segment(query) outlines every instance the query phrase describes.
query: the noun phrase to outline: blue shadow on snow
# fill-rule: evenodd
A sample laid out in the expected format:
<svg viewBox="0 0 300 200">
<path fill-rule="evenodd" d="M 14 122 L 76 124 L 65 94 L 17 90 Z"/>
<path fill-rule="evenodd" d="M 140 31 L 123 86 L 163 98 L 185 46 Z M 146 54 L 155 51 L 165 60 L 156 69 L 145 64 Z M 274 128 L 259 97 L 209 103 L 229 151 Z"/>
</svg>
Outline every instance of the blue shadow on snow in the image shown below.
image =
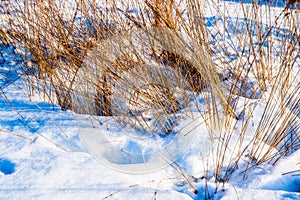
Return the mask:
<svg viewBox="0 0 300 200">
<path fill-rule="evenodd" d="M 259 5 L 270 5 L 272 7 L 282 7 L 282 8 L 286 6 L 288 1 L 282 0 L 225 0 L 223 1 L 232 2 L 236 2 L 240 3 L 241 2 L 247 4 L 253 4 L 255 3 Z M 294 2 L 291 6 L 291 8 L 295 8 L 295 4 Z M 298 9 L 300 6 L 300 5 L 298 5 Z"/>
<path fill-rule="evenodd" d="M 0 158 L 0 172 L 1 172 L 5 175 L 7 175 L 11 174 L 15 172 L 15 164 L 10 161 L 9 160 Z"/>
</svg>

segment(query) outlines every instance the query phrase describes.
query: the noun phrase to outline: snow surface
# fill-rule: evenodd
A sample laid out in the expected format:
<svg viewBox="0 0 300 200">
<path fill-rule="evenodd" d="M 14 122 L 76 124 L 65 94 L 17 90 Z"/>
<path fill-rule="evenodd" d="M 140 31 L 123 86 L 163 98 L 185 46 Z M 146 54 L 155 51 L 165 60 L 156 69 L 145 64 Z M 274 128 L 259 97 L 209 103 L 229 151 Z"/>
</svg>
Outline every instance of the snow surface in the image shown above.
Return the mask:
<svg viewBox="0 0 300 200">
<path fill-rule="evenodd" d="M 177 161 L 181 169 L 188 174 L 197 178 L 193 182 L 194 187 L 198 189 L 198 194 L 193 193 L 190 186 L 180 174 L 177 165 L 165 163 L 159 166 L 157 171 L 142 174 L 132 173 L 131 161 L 116 164 L 125 166 L 125 173 L 108 167 L 99 160 L 89 153 L 79 135 L 87 130 L 82 121 L 90 120 L 88 116 L 77 115 L 69 111 L 61 111 L 59 107 L 43 101 L 37 97 L 30 97 L 21 91 L 25 87 L 19 79 L 20 75 L 15 65 L 19 62 L 16 58 L 12 58 L 9 53 L 12 49 L 1 46 L 0 67 L 0 199 L 132 199 L 202 199 L 206 198 L 223 199 L 300 199 L 300 150 L 281 160 L 275 166 L 264 164 L 250 169 L 246 180 L 241 173 L 245 166 L 240 166 L 239 170 L 233 172 L 229 182 L 225 184 L 223 189 L 214 194 L 216 185 L 213 180 L 200 179 L 205 173 L 205 159 L 213 159 L 209 156 L 200 155 L 199 146 L 197 142 L 189 144 L 189 148 L 180 153 L 180 157 Z M 127 129 L 120 128 L 109 118 L 101 117 L 100 120 L 105 124 L 101 126 L 104 133 L 111 131 L 118 133 L 128 133 Z M 257 101 L 258 105 L 256 111 L 253 115 L 253 126 L 248 131 L 249 135 L 254 130 L 265 104 Z M 125 138 L 124 146 L 134 151 L 139 150 L 142 143 L 131 143 Z M 207 134 L 200 128 L 194 131 L 203 135 Z M 218 18 L 216 11 L 212 11 L 210 17 Z M 281 12 L 282 8 L 275 7 L 273 11 Z M 116 139 L 112 136 L 105 136 L 111 139 Z M 184 121 L 181 126 L 190 122 Z M 151 147 L 152 143 L 145 146 Z M 211 196 L 206 196 L 208 191 Z M 210 21 L 214 23 L 219 20 Z"/>
</svg>

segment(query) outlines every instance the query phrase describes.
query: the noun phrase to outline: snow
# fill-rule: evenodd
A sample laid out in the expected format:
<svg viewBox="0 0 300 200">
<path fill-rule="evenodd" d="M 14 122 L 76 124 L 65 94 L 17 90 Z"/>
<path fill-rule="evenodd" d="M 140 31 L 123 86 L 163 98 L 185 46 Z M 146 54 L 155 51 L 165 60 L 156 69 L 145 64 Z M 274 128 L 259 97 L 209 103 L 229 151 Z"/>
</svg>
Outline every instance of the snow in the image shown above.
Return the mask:
<svg viewBox="0 0 300 200">
<path fill-rule="evenodd" d="M 127 199 L 202 199 L 206 198 L 221 199 L 300 199 L 300 149 L 288 156 L 281 159 L 274 165 L 267 163 L 250 168 L 246 176 L 242 173 L 248 166 L 246 162 L 240 161 L 237 170 L 230 172 L 230 182 L 223 184 L 219 182 L 219 190 L 215 194 L 216 182 L 205 169 L 213 166 L 207 166 L 214 157 L 209 151 L 215 147 L 208 138 L 213 136 L 216 141 L 216 134 L 208 135 L 203 122 L 197 113 L 193 113 L 193 118 L 198 120 L 183 119 L 176 128 L 181 134 L 169 138 L 150 138 L 144 135 L 136 137 L 135 130 L 128 126 L 120 127 L 115 121 L 108 117 L 98 117 L 103 124 L 96 127 L 91 127 L 86 123 L 91 120 L 88 116 L 76 114 L 70 111 L 61 111 L 59 107 L 44 101 L 36 96 L 29 96 L 23 92 L 23 86 L 17 66 L 18 60 L 10 55 L 12 48 L 1 46 L 0 66 L 0 199 Z M 269 98 L 265 93 L 264 100 L 254 99 L 240 98 L 237 107 L 237 113 L 244 113 L 244 118 L 249 115 L 253 115 L 251 123 L 245 133 L 245 140 L 250 142 L 255 132 L 266 104 L 265 99 Z M 225 159 L 225 163 L 229 166 L 233 157 L 239 154 L 236 143 L 231 143 L 231 155 Z M 242 127 L 241 122 L 237 122 L 234 133 L 231 137 L 238 139 Z M 212 23 L 218 23 L 219 17 L 212 9 L 207 18 L 213 17 Z M 255 107 L 253 114 L 250 110 L 243 110 L 244 102 Z M 268 144 L 261 146 L 258 152 L 270 150 Z M 275 6 L 272 11 L 278 14 L 283 9 Z M 187 173 L 193 186 L 180 173 Z M 121 153 L 124 150 L 135 157 L 128 157 Z M 103 143 L 106 141 L 118 141 L 113 145 Z M 261 154 L 253 154 L 254 158 L 259 160 Z M 198 194 L 193 193 L 192 187 L 196 187 Z M 273 148 L 270 152 L 276 154 L 277 150 Z M 225 3 L 235 5 L 230 1 Z M 190 130 L 189 127 L 198 127 Z M 209 178 L 203 178 L 207 174 Z"/>
</svg>

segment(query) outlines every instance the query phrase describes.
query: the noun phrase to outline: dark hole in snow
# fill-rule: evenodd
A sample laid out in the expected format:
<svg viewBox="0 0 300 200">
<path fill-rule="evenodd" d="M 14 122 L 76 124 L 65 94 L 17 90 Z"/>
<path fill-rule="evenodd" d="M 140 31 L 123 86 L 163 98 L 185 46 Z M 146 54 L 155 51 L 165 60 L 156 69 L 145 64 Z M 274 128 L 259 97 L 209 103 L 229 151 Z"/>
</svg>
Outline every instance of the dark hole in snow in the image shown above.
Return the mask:
<svg viewBox="0 0 300 200">
<path fill-rule="evenodd" d="M 15 169 L 15 164 L 8 160 L 4 159 L 1 159 L 0 157 L 0 172 L 1 172 L 6 175 L 8 175 L 14 173 Z"/>
</svg>

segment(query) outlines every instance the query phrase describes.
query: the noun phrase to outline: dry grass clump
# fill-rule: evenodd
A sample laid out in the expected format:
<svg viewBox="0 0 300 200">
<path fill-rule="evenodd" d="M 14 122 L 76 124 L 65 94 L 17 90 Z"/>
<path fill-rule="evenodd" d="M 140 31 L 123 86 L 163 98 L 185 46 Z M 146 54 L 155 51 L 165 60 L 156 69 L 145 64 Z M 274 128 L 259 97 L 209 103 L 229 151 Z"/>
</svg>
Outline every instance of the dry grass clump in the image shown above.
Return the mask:
<svg viewBox="0 0 300 200">
<path fill-rule="evenodd" d="M 243 14 L 236 17 L 227 13 L 226 5 L 213 4 L 213 8 L 220 14 L 215 17 L 215 26 L 206 29 L 206 33 L 211 36 L 210 41 L 216 64 L 229 73 L 229 79 L 223 82 L 224 87 L 228 88 L 227 99 L 234 110 L 238 110 L 239 121 L 227 116 L 224 122 L 222 130 L 216 135 L 214 152 L 215 158 L 214 164 L 215 168 L 214 176 L 217 183 L 229 181 L 232 174 L 238 171 L 246 176 L 249 169 L 264 163 L 275 164 L 281 158 L 299 149 L 299 133 L 300 129 L 299 106 L 299 38 L 300 29 L 297 24 L 299 20 L 299 10 L 285 7 L 279 16 L 275 17 L 270 6 L 260 6 L 256 4 L 240 4 Z M 259 124 L 253 124 L 253 115 L 260 115 Z M 240 162 L 247 162 L 247 167 L 240 170 Z M 216 24 L 221 23 L 221 27 Z"/>
<path fill-rule="evenodd" d="M 201 46 L 192 47 L 188 41 L 184 38 L 180 32 L 168 28 L 158 27 L 159 28 L 151 27 L 144 30 L 140 28 L 131 30 L 115 36 L 107 40 L 102 41 L 88 54 L 78 75 L 85 78 L 81 79 L 78 87 L 79 93 L 83 93 L 85 89 L 80 86 L 88 87 L 92 95 L 97 92 L 99 85 L 104 89 L 107 88 L 109 94 L 113 94 L 108 98 L 117 98 L 115 99 L 105 99 L 101 96 L 102 100 L 119 102 L 122 108 L 117 105 L 111 107 L 113 115 L 120 116 L 125 120 L 129 115 L 136 120 L 141 116 L 132 115 L 135 111 L 129 109 L 131 103 L 132 95 L 141 94 L 149 96 L 147 105 L 156 105 L 160 107 L 150 106 L 153 111 L 160 110 L 164 111 L 159 115 L 165 115 L 163 118 L 169 115 L 168 110 L 172 107 L 177 107 L 173 92 L 166 98 L 162 98 L 161 95 L 155 96 L 165 90 L 174 92 L 174 88 L 178 88 L 183 91 L 187 90 L 194 94 L 199 93 L 205 90 L 210 91 L 215 103 L 217 97 L 232 116 L 236 117 L 235 114 L 228 104 L 225 96 L 220 86 L 220 78 L 212 62 Z M 218 118 L 218 111 L 208 107 L 206 114 L 210 116 L 214 116 Z M 156 85 L 157 94 L 153 93 L 153 89 L 145 89 L 150 85 Z M 164 104 L 157 101 L 149 101 L 159 98 L 165 99 Z M 124 62 L 119 61 L 125 56 L 128 60 L 124 63 L 129 65 L 123 66 Z M 179 95 L 178 98 L 182 98 L 189 95 Z M 218 119 L 211 121 L 212 124 L 220 120 Z M 143 105 L 136 105 L 142 110 Z M 206 88 L 207 83 L 212 89 Z M 172 54 L 176 56 L 174 61 Z M 213 117 L 207 117 L 209 121 Z M 146 67 L 153 64 L 153 67 Z M 181 109 L 187 107 L 183 105 Z M 165 55 L 168 55 L 167 61 Z M 142 118 L 141 121 L 147 121 Z M 119 89 L 115 88 L 119 85 Z M 85 102 L 84 105 L 89 105 Z"/>
<path fill-rule="evenodd" d="M 199 95 L 208 100 L 203 103 L 204 110 L 197 107 L 207 126 L 207 131 L 215 145 L 213 151 L 214 176 L 217 184 L 228 181 L 231 175 L 238 167 L 241 160 L 248 162 L 244 174 L 252 167 L 267 162 L 273 164 L 284 155 L 299 149 L 299 95 L 299 9 L 290 9 L 288 4 L 276 18 L 270 6 L 263 7 L 256 4 L 240 4 L 241 16 L 228 16 L 226 5 L 220 2 L 187 0 L 183 1 L 169 1 L 154 0 L 142 2 L 138 1 L 124 1 L 120 0 L 103 3 L 104 9 L 94 1 L 77 1 L 69 14 L 64 13 L 61 4 L 55 1 L 24 1 L 24 3 L 11 3 L 1 4 L 0 11 L 7 14 L 3 16 L 5 27 L 0 30 L 0 41 L 14 46 L 24 53 L 24 61 L 28 67 L 24 72 L 31 93 L 40 93 L 45 99 L 58 104 L 64 109 L 70 109 L 76 112 L 93 115 L 113 115 L 121 124 L 134 126 L 153 133 L 168 134 L 172 132 L 173 123 L 184 114 L 182 110 L 192 110 L 190 103 Z M 258 108 L 258 104 L 264 105 L 262 116 L 258 125 L 252 125 L 252 118 Z M 211 11 L 215 19 L 210 21 L 204 16 Z M 249 142 L 245 142 L 249 132 L 254 132 Z M 214 23 L 211 28 L 208 23 Z"/>
<path fill-rule="evenodd" d="M 89 51 L 104 39 L 109 38 L 117 33 L 123 34 L 128 30 L 137 28 L 144 29 L 148 26 L 177 30 L 184 26 L 187 32 L 189 31 L 179 12 L 182 12 L 174 1 L 148 1 L 143 5 L 137 2 L 114 1 L 103 3 L 106 7 L 102 8 L 94 1 L 79 1 L 73 4 L 53 1 L 24 1 L 23 3 L 9 2 L 1 5 L 1 11 L 5 14 L 3 31 L 1 31 L 1 41 L 14 46 L 24 54 L 24 62 L 28 67 L 24 73 L 27 77 L 28 84 L 30 92 L 39 94 L 49 101 L 60 105 L 62 109 L 70 109 L 80 113 L 86 113 L 96 115 L 111 115 L 110 110 L 111 87 L 109 82 L 120 75 L 109 75 L 106 68 L 98 77 L 90 77 L 86 75 L 80 76 L 78 74 Z M 214 68 L 209 58 L 205 55 L 205 50 L 200 49 L 202 55 L 198 54 L 191 58 L 194 66 L 191 70 L 186 67 L 181 72 L 190 79 L 189 81 L 198 92 L 204 84 L 203 79 L 217 89 L 215 95 L 220 96 L 224 105 L 228 106 L 220 89 L 218 77 L 214 77 Z M 118 59 L 115 57 L 116 52 L 108 52 L 105 56 L 114 58 L 105 64 L 108 69 L 114 66 L 117 59 L 121 62 L 125 72 L 129 61 L 121 50 L 128 44 L 119 44 L 120 51 Z M 92 94 L 87 89 L 79 92 L 74 90 L 80 81 L 91 82 L 96 89 Z M 151 52 L 147 52 L 153 57 L 160 56 L 151 44 L 147 44 L 147 48 L 152 48 Z M 163 45 L 168 49 L 167 53 L 170 54 L 175 50 L 169 47 L 168 38 Z M 130 7 L 141 10 L 136 14 L 126 10 Z M 197 57 L 205 58 L 202 63 L 195 63 Z M 181 40 L 180 48 L 185 45 L 182 36 L 176 38 Z M 182 24 L 175 23 L 175 19 L 180 19 Z M 138 62 L 145 62 L 137 55 Z M 81 109 L 91 103 L 92 107 Z M 189 35 L 193 40 L 197 40 L 195 36 Z M 96 66 L 100 68 L 94 70 L 101 70 L 102 66 Z M 86 99 L 94 99 L 87 103 Z M 205 68 L 200 65 L 207 63 Z M 119 66 L 119 73 L 123 73 Z M 197 86 L 199 81 L 202 86 Z M 172 13 L 175 9 L 176 14 Z"/>
<path fill-rule="evenodd" d="M 64 109 L 71 109 L 73 83 L 77 73 L 88 50 L 93 47 L 98 39 L 102 39 L 112 34 L 117 28 L 111 27 L 105 14 L 105 10 L 100 10 L 94 2 L 79 1 L 75 3 L 73 9 L 69 7 L 68 2 L 46 1 L 25 1 L 21 3 L 13 2 L 8 2 L 1 4 L 1 19 L 4 19 L 1 29 L 1 42 L 12 45 L 22 53 L 24 62 L 28 67 L 24 73 L 27 77 L 28 85 L 31 93 L 38 93 L 46 99 L 54 103 L 58 104 Z"/>
</svg>

